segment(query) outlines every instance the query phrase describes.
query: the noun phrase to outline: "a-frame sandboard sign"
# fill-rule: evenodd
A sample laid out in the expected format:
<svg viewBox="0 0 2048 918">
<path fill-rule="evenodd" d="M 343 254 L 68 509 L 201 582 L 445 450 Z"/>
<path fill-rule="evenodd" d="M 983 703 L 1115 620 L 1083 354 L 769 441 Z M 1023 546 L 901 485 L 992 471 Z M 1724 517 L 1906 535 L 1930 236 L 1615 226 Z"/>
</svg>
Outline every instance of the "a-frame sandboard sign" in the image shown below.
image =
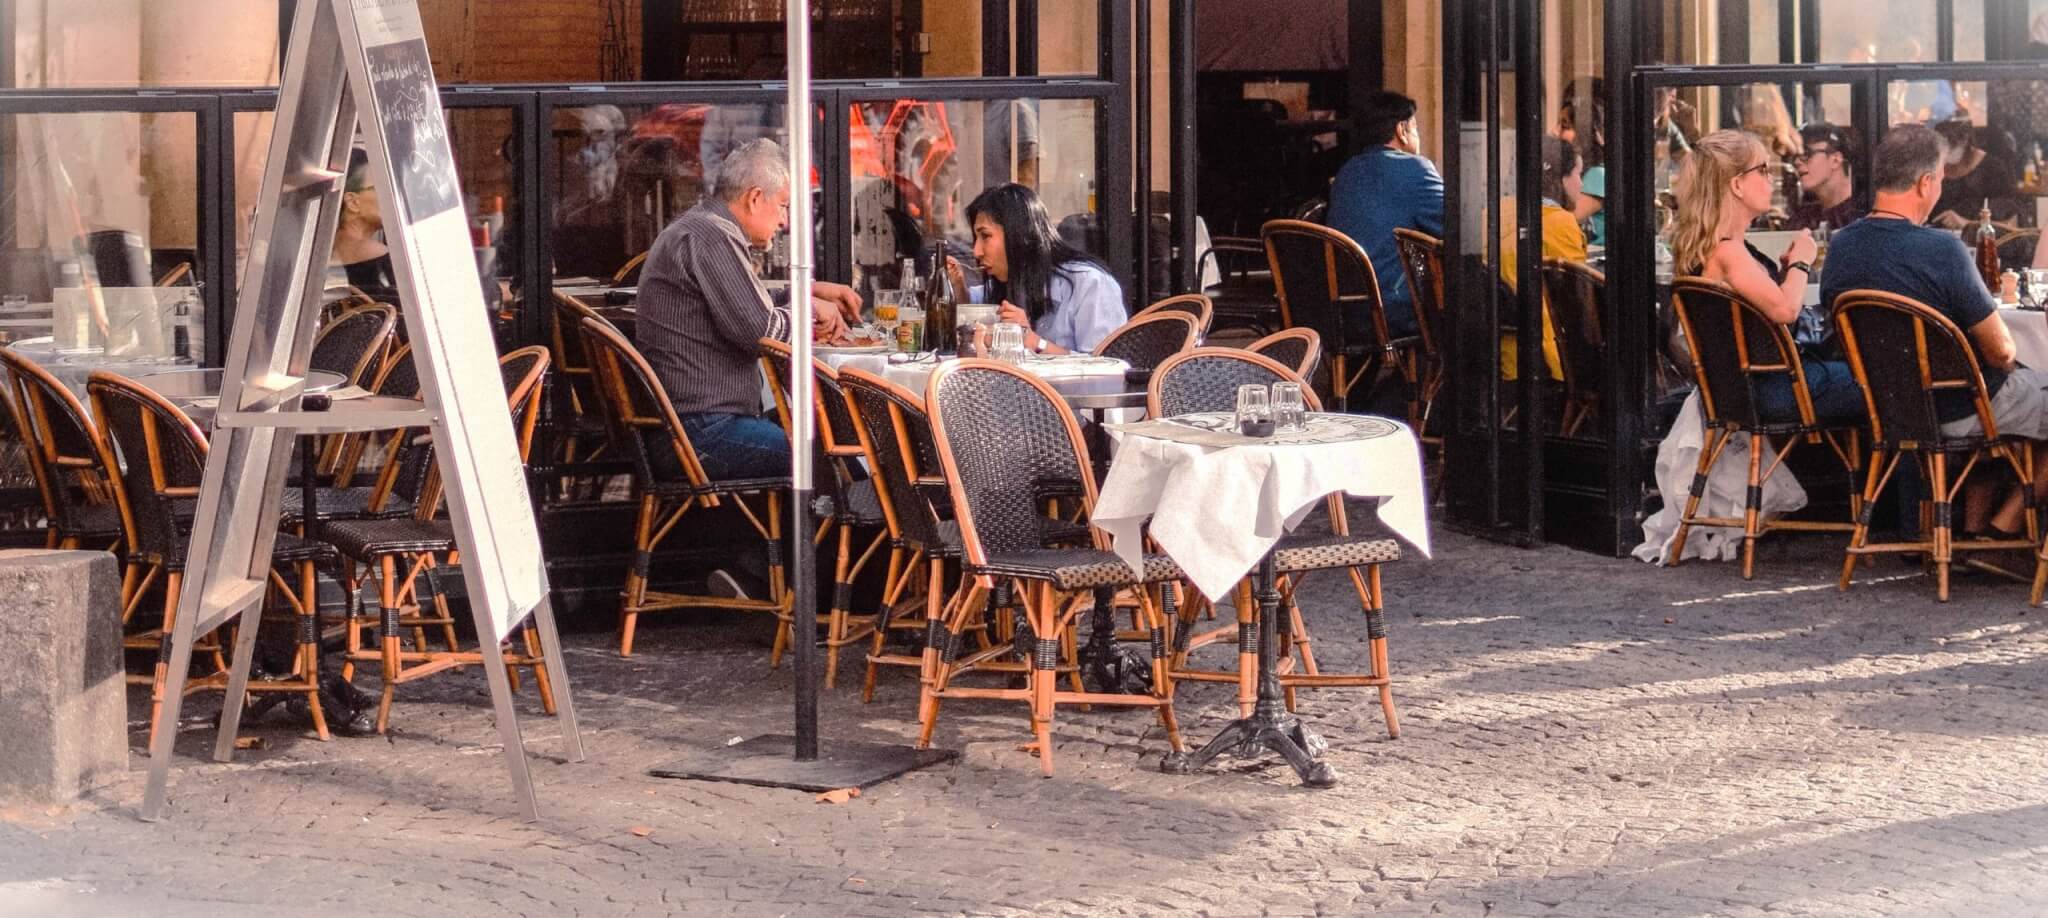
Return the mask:
<svg viewBox="0 0 2048 918">
<path fill-rule="evenodd" d="M 535 616 L 569 760 L 582 761 L 583 751 L 552 611 L 535 520 L 498 369 L 443 113 L 416 0 L 298 0 L 250 252 L 241 284 L 217 415 L 172 640 L 172 656 L 142 815 L 153 820 L 161 815 L 183 686 L 195 640 L 263 602 L 292 445 L 298 434 L 417 427 L 431 430 L 508 768 L 522 815 L 533 820 L 538 814 L 504 660 L 490 650 L 529 614 Z M 312 348 L 353 135 L 361 127 L 425 405 L 397 406 L 386 400 L 338 401 L 331 411 L 306 411 L 300 396 Z M 257 632 L 252 615 L 240 629 L 214 758 L 225 762 L 232 752 Z"/>
</svg>

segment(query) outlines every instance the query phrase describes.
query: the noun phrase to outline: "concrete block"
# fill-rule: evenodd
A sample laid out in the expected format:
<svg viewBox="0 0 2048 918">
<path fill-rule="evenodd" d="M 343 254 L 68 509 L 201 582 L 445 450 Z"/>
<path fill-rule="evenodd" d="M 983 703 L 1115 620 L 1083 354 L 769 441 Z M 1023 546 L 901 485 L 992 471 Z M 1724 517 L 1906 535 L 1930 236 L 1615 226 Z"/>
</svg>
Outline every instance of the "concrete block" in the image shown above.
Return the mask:
<svg viewBox="0 0 2048 918">
<path fill-rule="evenodd" d="M 63 803 L 112 778 L 127 767 L 127 698 L 122 660 L 118 564 L 111 553 L 82 551 L 0 550 L 0 739 L 0 799 Z"/>
</svg>

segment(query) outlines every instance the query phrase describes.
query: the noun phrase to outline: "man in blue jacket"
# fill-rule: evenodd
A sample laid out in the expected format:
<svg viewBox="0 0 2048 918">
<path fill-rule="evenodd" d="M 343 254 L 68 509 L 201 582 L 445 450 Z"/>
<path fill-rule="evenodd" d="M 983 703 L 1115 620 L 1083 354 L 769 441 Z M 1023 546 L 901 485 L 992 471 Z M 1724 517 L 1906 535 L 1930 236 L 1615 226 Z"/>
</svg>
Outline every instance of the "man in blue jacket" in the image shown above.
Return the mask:
<svg viewBox="0 0 2048 918">
<path fill-rule="evenodd" d="M 1421 156 L 1415 100 L 1395 92 L 1378 92 L 1364 100 L 1358 121 L 1366 149 L 1341 168 L 1332 187 L 1328 218 L 1329 226 L 1349 236 L 1363 248 L 1376 271 L 1390 331 L 1397 336 L 1414 335 L 1418 330 L 1412 295 L 1395 246 L 1394 229 L 1406 227 L 1442 238 L 1444 183 L 1432 162 Z M 1365 321 L 1365 316 L 1354 316 L 1353 321 Z"/>
</svg>

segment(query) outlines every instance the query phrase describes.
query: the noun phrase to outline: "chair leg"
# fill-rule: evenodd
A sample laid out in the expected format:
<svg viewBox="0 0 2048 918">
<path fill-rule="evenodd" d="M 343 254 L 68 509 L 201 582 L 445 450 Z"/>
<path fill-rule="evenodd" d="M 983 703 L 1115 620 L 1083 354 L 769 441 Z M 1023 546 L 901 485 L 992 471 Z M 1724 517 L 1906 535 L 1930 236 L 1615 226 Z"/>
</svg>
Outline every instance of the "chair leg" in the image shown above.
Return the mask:
<svg viewBox="0 0 2048 918">
<path fill-rule="evenodd" d="M 906 550 L 900 547 L 892 547 L 884 582 L 884 591 L 863 679 L 862 700 L 864 704 L 872 702 L 879 665 L 876 659 L 884 653 L 890 614 L 905 588 L 910 574 L 904 567 L 909 563 Z"/>
<path fill-rule="evenodd" d="M 1759 531 L 1761 495 L 1761 458 L 1768 444 L 1760 435 L 1750 434 L 1745 498 L 1743 556 L 1743 579 L 1752 580 L 1755 542 Z"/>
<path fill-rule="evenodd" d="M 1154 605 L 1146 591 L 1141 587 L 1136 589 L 1141 609 L 1147 620 L 1152 652 L 1151 669 L 1154 697 L 1160 699 L 1159 716 L 1162 727 L 1166 730 L 1170 748 L 1175 752 L 1184 752 L 1185 748 L 1174 709 L 1175 688 L 1170 673 L 1167 654 L 1169 630 L 1169 612 L 1166 604 Z M 1170 595 L 1171 585 L 1162 585 L 1162 599 Z"/>
<path fill-rule="evenodd" d="M 1249 582 L 1240 582 L 1236 597 L 1237 620 L 1239 629 L 1238 652 L 1238 703 L 1241 717 L 1251 717 L 1256 700 L 1258 674 L 1258 619 Z"/>
<path fill-rule="evenodd" d="M 837 524 L 838 534 L 834 581 L 833 604 L 829 614 L 827 634 L 825 669 L 823 685 L 827 691 L 835 689 L 841 647 L 850 628 L 848 621 L 852 590 L 850 581 L 852 526 L 844 522 Z"/>
<path fill-rule="evenodd" d="M 1948 602 L 1951 553 L 1951 507 L 1945 454 L 1937 450 L 1929 456 L 1931 471 L 1929 480 L 1934 493 L 1933 558 L 1936 569 L 1938 601 Z"/>
<path fill-rule="evenodd" d="M 1857 557 L 1857 551 L 1867 545 L 1871 510 L 1886 479 L 1888 466 L 1884 449 L 1873 448 L 1866 474 L 1866 482 L 1859 504 L 1849 547 L 1846 551 L 1837 590 L 1846 591 L 1851 582 Z M 1895 465 L 1898 459 L 1892 456 L 1889 465 Z"/>
<path fill-rule="evenodd" d="M 1050 778 L 1054 772 L 1051 726 L 1054 714 L 1054 701 L 1056 670 L 1061 657 L 1054 597 L 1048 584 L 1034 584 L 1029 592 L 1031 597 L 1027 602 L 1035 639 L 1031 676 L 1031 717 L 1036 749 L 1043 775 Z"/>
<path fill-rule="evenodd" d="M 153 675 L 148 738 L 148 747 L 154 750 L 172 651 L 173 632 L 183 575 L 179 572 L 170 572 L 166 577 L 165 596 L 162 618 L 162 637 L 159 644 L 159 652 Z"/>
<path fill-rule="evenodd" d="M 639 607 L 644 603 L 652 552 L 652 526 L 659 509 L 657 497 L 647 495 L 642 498 L 636 521 L 635 540 L 635 560 L 627 575 L 620 615 L 620 656 L 631 657 Z"/>
<path fill-rule="evenodd" d="M 1707 486 L 1709 473 L 1730 436 L 1726 430 L 1719 428 L 1711 428 L 1707 431 L 1700 453 L 1700 459 L 1684 510 L 1681 515 L 1670 553 L 1666 560 L 1666 566 L 1676 566 L 1681 562 L 1691 526 Z"/>
<path fill-rule="evenodd" d="M 937 559 L 928 559 L 926 606 L 926 643 L 921 655 L 919 712 L 920 730 L 919 748 L 928 748 L 935 725 L 940 701 L 936 694 L 940 686 L 940 676 L 945 662 L 943 657 L 947 650 L 951 612 L 950 605 L 942 607 L 940 594 L 944 564 Z M 963 582 L 963 592 L 973 592 Z"/>
<path fill-rule="evenodd" d="M 1367 628 L 1374 676 L 1384 681 L 1379 687 L 1379 696 L 1390 739 L 1399 739 L 1399 726 L 1392 695 L 1390 663 L 1386 637 L 1379 565 L 1372 565 L 1367 568 L 1367 591 L 1370 597 L 1367 613 Z M 1358 573 L 1354 570 L 1351 575 L 1356 579 Z"/>
<path fill-rule="evenodd" d="M 545 713 L 552 716 L 556 713 L 556 705 L 547 671 L 547 664 L 537 627 L 530 619 L 522 630 L 527 658 L 537 661 L 533 667 L 537 690 Z"/>
<path fill-rule="evenodd" d="M 311 688 L 307 695 L 308 706 L 317 736 L 322 741 L 329 741 L 331 737 L 319 696 L 319 687 L 317 679 L 320 632 L 318 618 L 317 572 L 313 561 L 299 562 L 299 583 L 296 620 L 298 627 L 298 658 L 301 674 Z"/>
<path fill-rule="evenodd" d="M 390 711 L 401 666 L 400 659 L 399 632 L 401 628 L 401 611 L 398 604 L 397 587 L 394 581 L 396 574 L 396 559 L 387 555 L 380 559 L 380 643 L 382 651 L 382 687 L 376 722 L 377 733 L 383 734 L 387 731 Z"/>
</svg>

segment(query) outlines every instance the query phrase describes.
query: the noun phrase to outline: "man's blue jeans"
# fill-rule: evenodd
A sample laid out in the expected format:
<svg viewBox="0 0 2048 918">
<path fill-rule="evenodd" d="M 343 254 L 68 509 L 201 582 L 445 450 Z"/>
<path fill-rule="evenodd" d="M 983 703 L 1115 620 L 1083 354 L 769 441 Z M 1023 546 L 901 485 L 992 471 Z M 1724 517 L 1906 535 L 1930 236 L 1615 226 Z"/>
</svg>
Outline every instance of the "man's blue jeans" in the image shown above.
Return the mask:
<svg viewBox="0 0 2048 918">
<path fill-rule="evenodd" d="M 785 432 L 777 422 L 767 417 L 730 414 L 699 413 L 679 416 L 683 426 L 709 480 L 722 480 L 782 477 L 790 473 L 791 456 Z M 665 434 L 654 432 L 649 439 L 655 474 L 662 478 L 682 477 L 682 468 L 674 459 Z"/>
</svg>

